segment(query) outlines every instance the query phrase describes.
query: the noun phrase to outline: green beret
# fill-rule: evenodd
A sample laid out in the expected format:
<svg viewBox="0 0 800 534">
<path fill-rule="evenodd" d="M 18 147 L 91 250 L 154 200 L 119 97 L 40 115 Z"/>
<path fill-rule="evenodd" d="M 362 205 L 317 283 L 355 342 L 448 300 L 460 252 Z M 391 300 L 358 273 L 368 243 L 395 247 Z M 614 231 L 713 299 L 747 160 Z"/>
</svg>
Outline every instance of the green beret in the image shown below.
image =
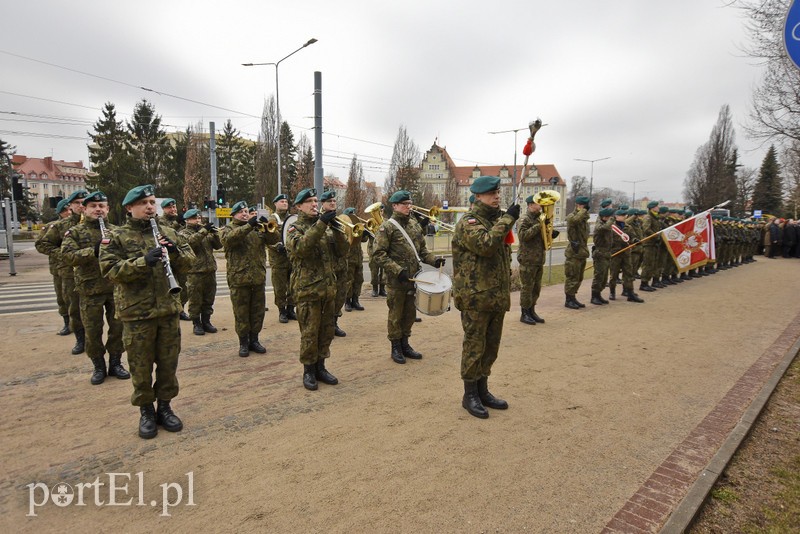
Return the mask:
<svg viewBox="0 0 800 534">
<path fill-rule="evenodd" d="M 95 191 L 84 198 L 83 205 L 86 206 L 90 202 L 107 202 L 107 196 L 103 192 L 99 191 Z"/>
<path fill-rule="evenodd" d="M 635 216 L 640 214 L 638 209 L 634 208 L 629 208 L 626 213 L 629 216 Z"/>
<path fill-rule="evenodd" d="M 199 215 L 200 211 L 197 209 L 188 209 L 183 215 L 184 220 L 192 218 Z"/>
<path fill-rule="evenodd" d="M 488 176 L 482 176 L 474 180 L 470 188 L 471 193 L 480 194 L 491 192 L 499 189 L 500 184 L 500 180 L 498 177 Z"/>
<path fill-rule="evenodd" d="M 670 209 L 666 206 L 659 206 L 658 213 L 660 214 L 664 214 L 668 212 L 669 210 Z"/>
<path fill-rule="evenodd" d="M 322 202 L 329 201 L 327 200 L 335 199 L 336 195 L 335 191 L 331 189 L 323 192 L 321 196 L 320 194 L 319 200 Z"/>
<path fill-rule="evenodd" d="M 161 207 L 164 208 L 170 205 L 171 204 L 176 204 L 176 203 L 175 199 L 171 198 L 165 198 L 161 203 Z"/>
<path fill-rule="evenodd" d="M 399 190 L 393 193 L 389 199 L 389 203 L 399 203 L 411 200 L 411 195 L 409 191 L 403 190 Z"/>
<path fill-rule="evenodd" d="M 68 199 L 64 198 L 57 203 L 56 209 L 56 213 L 59 214 L 66 209 L 69 205 Z"/>
<path fill-rule="evenodd" d="M 355 214 L 355 209 L 352 207 L 347 207 L 342 213 L 346 215 Z"/>
<path fill-rule="evenodd" d="M 235 215 L 237 213 L 242 210 L 247 210 L 248 206 L 246 202 L 244 201 L 238 201 L 232 206 L 231 211 L 231 215 Z"/>
<path fill-rule="evenodd" d="M 525 200 L 526 203 L 529 204 L 535 203 L 533 197 L 533 195 L 529 195 Z"/>
<path fill-rule="evenodd" d="M 642 216 L 647 214 L 649 212 L 646 210 L 642 209 L 638 209 L 636 214 Z"/>
<path fill-rule="evenodd" d="M 622 210 L 626 210 L 625 211 L 629 210 L 629 206 L 627 205 L 622 205 L 618 207 L 620 208 L 618 209 Z"/>
<path fill-rule="evenodd" d="M 689 210 L 686 210 L 684 213 L 684 214 L 686 217 L 690 217 L 694 215 L 693 211 Z"/>
<path fill-rule="evenodd" d="M 683 209 L 677 208 L 669 208 L 668 211 L 669 213 L 676 214 L 683 213 Z"/>
<path fill-rule="evenodd" d="M 647 208 L 649 209 L 653 209 L 656 208 L 659 204 L 659 202 L 654 200 L 655 201 L 651 201 L 647 204 Z"/>
<path fill-rule="evenodd" d="M 599 211 L 598 215 L 601 217 L 608 217 L 614 215 L 615 211 L 613 208 L 604 208 Z"/>
<path fill-rule="evenodd" d="M 88 194 L 89 193 L 85 190 L 77 190 L 67 197 L 68 204 L 69 203 L 71 203 L 76 200 L 80 200 L 85 198 Z"/>
<path fill-rule="evenodd" d="M 590 201 L 589 197 L 587 196 L 578 196 L 580 197 L 576 197 L 575 202 L 577 204 L 589 205 Z"/>
<path fill-rule="evenodd" d="M 617 216 L 627 216 L 628 214 L 628 209 L 623 209 L 619 208 L 621 209 L 616 210 L 614 214 Z"/>
<path fill-rule="evenodd" d="M 316 189 L 312 188 L 307 188 L 298 192 L 295 198 L 294 202 L 295 206 L 301 204 L 310 198 L 316 197 Z"/>
<path fill-rule="evenodd" d="M 612 199 L 608 198 L 604 199 L 603 199 L 600 204 L 602 208 L 605 208 L 609 206 L 613 203 Z"/>
<path fill-rule="evenodd" d="M 285 194 L 277 194 L 279 195 L 275 196 L 272 202 L 273 202 L 273 204 L 277 203 L 279 201 L 284 200 L 288 200 L 288 196 Z"/>
<path fill-rule="evenodd" d="M 255 206 L 251 206 L 250 208 L 249 206 L 249 213 L 255 213 L 257 212 L 257 208 Z"/>
<path fill-rule="evenodd" d="M 123 199 L 122 206 L 126 206 L 146 197 L 155 195 L 155 189 L 153 185 L 146 184 L 138 186 L 130 190 Z"/>
<path fill-rule="evenodd" d="M 475 195 L 473 194 L 471 194 L 468 199 L 470 204 L 473 204 L 475 201 Z"/>
</svg>

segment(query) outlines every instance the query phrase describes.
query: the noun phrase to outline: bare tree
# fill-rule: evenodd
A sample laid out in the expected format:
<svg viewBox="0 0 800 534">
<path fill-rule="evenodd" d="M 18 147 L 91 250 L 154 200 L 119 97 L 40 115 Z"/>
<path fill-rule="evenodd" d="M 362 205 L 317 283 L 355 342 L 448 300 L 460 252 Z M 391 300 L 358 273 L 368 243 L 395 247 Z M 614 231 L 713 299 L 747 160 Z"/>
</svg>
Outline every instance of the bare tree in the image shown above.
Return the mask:
<svg viewBox="0 0 800 534">
<path fill-rule="evenodd" d="M 782 154 L 782 170 L 784 174 L 786 196 L 784 205 L 787 212 L 791 214 L 794 219 L 798 219 L 798 209 L 800 206 L 800 141 L 794 140 L 785 148 Z"/>
<path fill-rule="evenodd" d="M 183 195 L 184 205 L 187 206 L 191 203 L 202 205 L 203 198 L 210 189 L 210 151 L 207 139 L 204 135 L 203 124 L 199 121 L 196 126 L 187 130 L 187 152 Z"/>
<path fill-rule="evenodd" d="M 391 160 L 389 174 L 385 183 L 385 193 L 389 195 L 398 190 L 409 190 L 413 197 L 418 196 L 419 188 L 421 153 L 417 145 L 408 135 L 405 126 L 401 125 L 395 142 Z"/>
<path fill-rule="evenodd" d="M 568 213 L 574 210 L 575 206 L 575 198 L 579 196 L 588 196 L 589 192 L 589 179 L 584 176 L 579 176 L 575 175 L 570 180 L 570 191 L 567 199 L 566 200 L 566 209 Z"/>
<path fill-rule="evenodd" d="M 735 177 L 736 189 L 737 189 L 736 198 L 736 203 L 732 211 L 735 215 L 744 216 L 752 209 L 752 200 L 757 174 L 757 170 L 749 167 L 741 167 L 738 171 Z"/>
<path fill-rule="evenodd" d="M 735 178 L 738 156 L 735 144 L 735 134 L 728 104 L 722 106 L 718 116 L 717 122 L 713 128 L 708 141 L 697 150 L 694 161 L 684 182 L 684 200 L 695 209 L 704 209 L 726 200 L 736 200 L 736 187 Z"/>
<path fill-rule="evenodd" d="M 296 167 L 297 176 L 293 184 L 293 189 L 289 192 L 293 200 L 302 189 L 314 187 L 314 169 L 315 163 L 313 151 L 308 137 L 302 132 L 297 145 L 297 157 L 298 159 Z"/>
<path fill-rule="evenodd" d="M 257 199 L 265 198 L 271 200 L 277 193 L 277 139 L 275 99 L 271 96 L 264 104 L 261 121 L 261 126 L 258 137 L 255 164 L 255 179 L 254 192 Z"/>
<path fill-rule="evenodd" d="M 355 208 L 356 213 L 362 213 L 365 206 L 364 175 L 362 163 L 358 161 L 357 157 L 354 153 L 351 163 L 348 176 L 347 188 L 345 195 L 345 207 L 351 207 Z"/>
</svg>

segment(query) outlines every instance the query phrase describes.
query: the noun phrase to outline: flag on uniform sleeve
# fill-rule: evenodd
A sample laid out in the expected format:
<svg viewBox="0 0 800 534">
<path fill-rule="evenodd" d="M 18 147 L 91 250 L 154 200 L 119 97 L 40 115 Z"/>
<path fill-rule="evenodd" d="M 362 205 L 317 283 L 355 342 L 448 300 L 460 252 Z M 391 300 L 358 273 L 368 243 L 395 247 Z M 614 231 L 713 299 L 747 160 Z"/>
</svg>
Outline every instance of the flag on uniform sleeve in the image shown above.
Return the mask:
<svg viewBox="0 0 800 534">
<path fill-rule="evenodd" d="M 704 213 L 695 217 L 688 219 L 666 229 L 661 234 L 671 256 L 677 265 L 678 270 L 682 273 L 691 269 L 705 265 L 711 256 L 713 244 L 713 236 L 710 229 L 711 225 L 710 213 Z"/>
</svg>

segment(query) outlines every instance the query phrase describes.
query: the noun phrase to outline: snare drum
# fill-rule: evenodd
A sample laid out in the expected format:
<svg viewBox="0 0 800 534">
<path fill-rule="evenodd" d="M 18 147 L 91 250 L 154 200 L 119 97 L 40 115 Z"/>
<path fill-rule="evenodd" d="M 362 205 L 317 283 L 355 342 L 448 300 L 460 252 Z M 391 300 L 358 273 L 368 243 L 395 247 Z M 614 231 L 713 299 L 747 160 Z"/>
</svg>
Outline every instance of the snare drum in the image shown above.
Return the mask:
<svg viewBox="0 0 800 534">
<path fill-rule="evenodd" d="M 421 281 L 416 284 L 416 290 L 415 303 L 417 310 L 427 315 L 434 316 L 441 315 L 449 309 L 450 305 L 452 282 L 448 275 L 437 270 L 419 271 L 414 278 Z"/>
</svg>

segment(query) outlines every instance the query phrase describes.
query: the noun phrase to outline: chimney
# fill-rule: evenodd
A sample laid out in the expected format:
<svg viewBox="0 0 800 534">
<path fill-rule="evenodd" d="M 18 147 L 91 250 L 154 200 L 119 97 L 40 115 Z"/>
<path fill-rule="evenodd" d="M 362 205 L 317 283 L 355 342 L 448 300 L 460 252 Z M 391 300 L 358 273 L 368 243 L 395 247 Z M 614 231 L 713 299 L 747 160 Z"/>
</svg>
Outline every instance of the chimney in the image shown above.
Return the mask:
<svg viewBox="0 0 800 534">
<path fill-rule="evenodd" d="M 52 158 L 51 156 L 48 156 L 44 158 L 44 163 L 46 167 L 47 168 L 52 170 L 53 169 Z"/>
</svg>

